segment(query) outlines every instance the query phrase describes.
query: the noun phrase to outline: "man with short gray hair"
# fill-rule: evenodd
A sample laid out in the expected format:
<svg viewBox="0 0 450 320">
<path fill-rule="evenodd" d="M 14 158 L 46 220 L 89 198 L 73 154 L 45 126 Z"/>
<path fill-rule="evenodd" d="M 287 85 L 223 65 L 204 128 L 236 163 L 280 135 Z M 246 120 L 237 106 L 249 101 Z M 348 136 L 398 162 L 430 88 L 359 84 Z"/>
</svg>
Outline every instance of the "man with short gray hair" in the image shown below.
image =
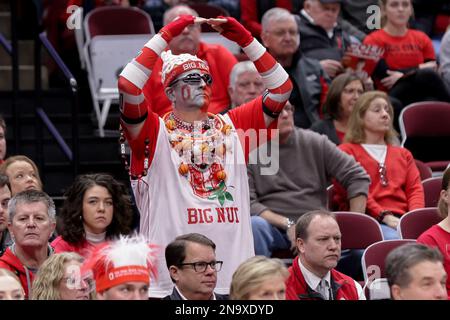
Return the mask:
<svg viewBox="0 0 450 320">
<path fill-rule="evenodd" d="M 390 288 L 392 300 L 447 300 L 446 282 L 447 276 L 443 264 L 443 259 L 442 255 L 438 249 L 429 247 L 422 244 L 413 243 L 400 246 L 389 253 L 386 259 L 386 275 Z"/>
<path fill-rule="evenodd" d="M 231 101 L 231 109 L 237 106 L 239 106 L 256 98 L 260 96 L 264 92 L 265 88 L 262 77 L 258 72 L 254 64 L 250 61 L 242 61 L 236 64 L 235 64 L 231 71 L 230 76 L 230 81 L 228 91 Z"/>
<path fill-rule="evenodd" d="M 8 226 L 10 233 L 14 240 L 14 244 L 11 245 L 0 258 L 0 268 L 7 269 L 17 274 L 24 289 L 26 298 L 31 296 L 31 287 L 34 275 L 42 264 L 53 252 L 48 242 L 55 228 L 56 222 L 56 215 L 54 202 L 47 194 L 41 191 L 31 190 L 27 190 L 17 194 L 9 201 L 8 208 Z"/>
</svg>

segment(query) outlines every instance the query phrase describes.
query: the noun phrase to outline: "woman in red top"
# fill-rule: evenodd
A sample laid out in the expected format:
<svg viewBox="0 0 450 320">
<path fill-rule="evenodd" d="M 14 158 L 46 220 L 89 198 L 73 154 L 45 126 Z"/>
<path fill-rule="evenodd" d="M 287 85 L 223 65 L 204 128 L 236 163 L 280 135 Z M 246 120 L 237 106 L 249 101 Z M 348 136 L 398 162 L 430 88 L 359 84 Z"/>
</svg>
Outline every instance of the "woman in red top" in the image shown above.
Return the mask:
<svg viewBox="0 0 450 320">
<path fill-rule="evenodd" d="M 396 231 L 399 217 L 403 214 L 411 210 L 424 207 L 424 194 L 419 172 L 412 155 L 408 150 L 394 145 L 397 139 L 392 123 L 393 109 L 386 94 L 379 91 L 373 91 L 362 94 L 356 103 L 350 116 L 349 127 L 345 137 L 345 142 L 338 147 L 354 157 L 364 168 L 370 176 L 371 180 L 366 208 L 366 212 L 380 222 L 383 233 L 385 239 L 395 239 L 399 237 Z M 334 199 L 339 206 L 339 210 L 348 210 L 346 206 L 347 202 L 345 190 L 335 182 L 335 195 Z"/>
<path fill-rule="evenodd" d="M 438 207 L 438 211 L 443 219 L 441 222 L 433 226 L 422 234 L 416 241 L 420 243 L 438 248 L 444 256 L 444 267 L 448 275 L 450 275 L 450 219 L 449 215 L 450 211 L 450 167 L 445 170 L 443 177 L 442 185 Z M 450 300 L 450 277 L 448 277 L 446 285 L 448 297 Z"/>
<path fill-rule="evenodd" d="M 63 252 L 75 252 L 86 258 L 88 257 L 94 248 L 107 240 L 123 235 L 127 235 L 131 232 L 132 210 L 129 196 L 124 186 L 108 174 L 85 174 L 77 177 L 75 181 L 67 191 L 65 200 L 59 216 L 60 220 L 58 224 L 61 229 L 57 238 L 51 243 L 56 253 Z"/>
<path fill-rule="evenodd" d="M 428 100 L 450 101 L 450 96 L 442 80 L 436 71 L 437 67 L 435 53 L 431 40 L 424 32 L 408 29 L 408 22 L 413 13 L 412 0 L 381 0 L 382 22 L 382 29 L 373 32 L 365 38 L 364 43 L 381 47 L 385 50 L 383 57 L 374 74 L 374 80 L 380 90 L 388 91 L 390 95 L 400 100 L 405 106 L 413 102 Z"/>
</svg>

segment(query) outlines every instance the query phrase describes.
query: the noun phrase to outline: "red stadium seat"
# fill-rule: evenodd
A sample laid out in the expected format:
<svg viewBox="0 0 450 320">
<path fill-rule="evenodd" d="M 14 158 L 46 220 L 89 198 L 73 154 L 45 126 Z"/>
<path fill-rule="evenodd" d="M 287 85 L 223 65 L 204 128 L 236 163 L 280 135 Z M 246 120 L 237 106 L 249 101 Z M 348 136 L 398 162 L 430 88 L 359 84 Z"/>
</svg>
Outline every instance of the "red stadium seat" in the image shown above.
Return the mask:
<svg viewBox="0 0 450 320">
<path fill-rule="evenodd" d="M 416 209 L 406 213 L 401 217 L 397 229 L 399 234 L 402 239 L 416 239 L 425 231 L 442 220 L 437 211 L 437 207 L 428 207 L 426 208 Z"/>
</svg>

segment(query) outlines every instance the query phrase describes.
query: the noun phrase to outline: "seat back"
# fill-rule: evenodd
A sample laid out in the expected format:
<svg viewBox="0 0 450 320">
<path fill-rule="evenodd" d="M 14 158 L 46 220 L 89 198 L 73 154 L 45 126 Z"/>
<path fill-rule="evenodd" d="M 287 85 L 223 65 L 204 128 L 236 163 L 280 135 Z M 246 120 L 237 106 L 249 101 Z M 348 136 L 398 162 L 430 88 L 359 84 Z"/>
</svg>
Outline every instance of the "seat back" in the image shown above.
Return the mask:
<svg viewBox="0 0 450 320">
<path fill-rule="evenodd" d="M 419 160 L 415 159 L 415 162 L 420 174 L 420 176 L 422 181 L 424 180 L 432 177 L 432 171 L 430 167 L 423 162 Z"/>
<path fill-rule="evenodd" d="M 425 231 L 434 225 L 440 222 L 442 219 L 439 215 L 436 207 L 428 207 L 426 208 L 416 209 L 406 213 L 401 217 L 397 227 L 399 235 L 403 239 L 416 239 Z"/>
<path fill-rule="evenodd" d="M 188 5 L 190 6 L 189 7 L 196 11 L 200 17 L 207 18 L 215 18 L 218 16 L 230 16 L 229 12 L 225 9 L 219 6 L 213 4 L 203 3 L 192 3 Z M 201 31 L 204 32 L 216 32 L 211 26 L 205 23 L 204 22 L 201 26 Z"/>
<path fill-rule="evenodd" d="M 368 283 L 378 278 L 382 278 L 386 277 L 385 270 L 385 259 L 389 252 L 398 247 L 405 244 L 410 243 L 414 243 L 416 240 L 404 239 L 398 240 L 385 240 L 378 242 L 372 244 L 366 248 L 363 254 L 362 259 L 363 273 L 365 282 Z"/>
<path fill-rule="evenodd" d="M 136 34 L 147 34 L 149 40 L 155 32 L 154 27 L 150 16 L 144 11 L 135 7 L 106 6 L 97 8 L 89 12 L 85 17 L 84 26 L 86 38 L 86 42 L 98 35 L 113 35 Z"/>
<path fill-rule="evenodd" d="M 422 181 L 422 185 L 424 190 L 425 202 L 425 207 L 436 207 L 439 201 L 442 184 L 442 177 L 431 177 L 433 178 L 429 178 Z"/>
<path fill-rule="evenodd" d="M 120 73 L 127 63 L 137 56 L 139 51 L 140 51 L 148 40 L 148 35 L 144 34 L 145 35 L 103 35 L 94 37 L 90 44 L 90 51 L 92 71 L 93 80 L 95 88 L 99 93 L 106 90 L 111 90 L 110 93 L 115 90 L 117 90 L 117 80 Z"/>
<path fill-rule="evenodd" d="M 341 249 L 364 249 L 372 244 L 383 240 L 383 236 L 381 228 L 378 222 L 373 218 L 365 214 L 353 212 L 337 211 L 339 212 L 334 212 L 342 235 L 341 244 Z"/>
<path fill-rule="evenodd" d="M 446 161 L 450 160 L 450 149 L 442 146 L 447 144 L 450 138 L 450 103 L 434 101 L 425 101 L 411 104 L 405 107 L 400 114 L 399 121 L 400 129 L 402 137 L 402 146 L 407 148 L 411 151 L 415 158 L 425 162 L 440 161 Z M 446 162 L 441 165 L 446 165 Z"/>
</svg>

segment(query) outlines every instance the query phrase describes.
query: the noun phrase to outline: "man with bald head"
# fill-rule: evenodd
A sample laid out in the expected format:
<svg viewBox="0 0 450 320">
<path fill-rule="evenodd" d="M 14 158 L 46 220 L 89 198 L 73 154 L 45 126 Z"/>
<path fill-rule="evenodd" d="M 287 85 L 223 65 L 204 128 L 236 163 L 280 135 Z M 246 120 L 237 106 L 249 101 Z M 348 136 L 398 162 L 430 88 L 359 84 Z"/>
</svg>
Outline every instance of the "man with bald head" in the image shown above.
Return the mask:
<svg viewBox="0 0 450 320">
<path fill-rule="evenodd" d="M 200 41 L 201 26 L 196 24 L 186 27 L 181 34 L 175 37 L 170 43 L 168 47 L 174 54 L 188 53 L 197 57 L 207 62 L 211 75 L 214 79 L 212 86 L 212 91 L 211 100 L 208 111 L 212 113 L 219 113 L 227 109 L 230 104 L 230 99 L 228 95 L 227 90 L 229 83 L 229 76 L 232 68 L 238 61 L 229 50 L 222 46 L 217 44 L 207 44 Z M 164 92 L 161 76 L 162 61 L 160 57 L 156 62 L 150 78 L 143 90 L 146 98 L 150 103 L 154 112 L 161 116 L 172 110 L 172 105 L 168 98 L 164 95 L 152 95 L 151 92 Z M 180 15 L 186 14 L 198 16 L 197 12 L 187 6 L 179 5 L 171 8 L 165 12 L 163 21 L 164 25 L 167 25 Z"/>
</svg>

